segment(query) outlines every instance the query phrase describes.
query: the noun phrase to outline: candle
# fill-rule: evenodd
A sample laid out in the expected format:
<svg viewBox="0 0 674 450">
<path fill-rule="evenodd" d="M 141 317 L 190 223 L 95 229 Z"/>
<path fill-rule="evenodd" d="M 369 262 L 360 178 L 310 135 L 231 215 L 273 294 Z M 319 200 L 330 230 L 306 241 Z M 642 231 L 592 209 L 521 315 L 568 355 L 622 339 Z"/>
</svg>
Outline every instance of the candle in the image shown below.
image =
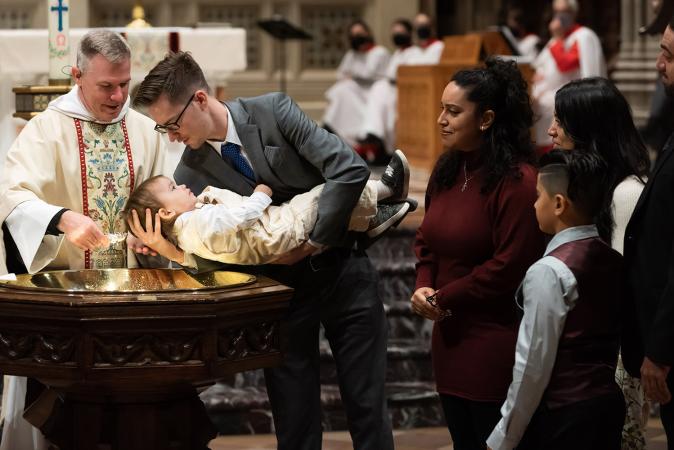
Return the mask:
<svg viewBox="0 0 674 450">
<path fill-rule="evenodd" d="M 70 83 L 70 77 L 67 69 L 70 64 L 69 31 L 69 0 L 47 0 L 49 31 L 49 79 L 50 85 L 61 85 Z"/>
</svg>

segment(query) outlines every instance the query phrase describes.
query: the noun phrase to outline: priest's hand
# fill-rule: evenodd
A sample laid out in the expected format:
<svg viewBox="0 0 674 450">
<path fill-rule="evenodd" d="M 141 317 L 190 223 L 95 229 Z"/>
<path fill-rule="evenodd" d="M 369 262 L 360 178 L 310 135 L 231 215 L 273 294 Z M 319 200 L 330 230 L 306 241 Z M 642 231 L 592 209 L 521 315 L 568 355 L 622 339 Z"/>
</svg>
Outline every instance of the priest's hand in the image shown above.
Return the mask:
<svg viewBox="0 0 674 450">
<path fill-rule="evenodd" d="M 647 397 L 661 404 L 668 404 L 671 400 L 671 394 L 667 385 L 667 378 L 670 368 L 671 367 L 659 364 L 645 357 L 641 367 L 641 382 Z"/>
<path fill-rule="evenodd" d="M 436 291 L 429 287 L 421 287 L 415 291 L 411 298 L 411 302 L 412 310 L 417 314 L 427 319 L 435 321 L 444 319 L 447 315 L 447 313 L 438 307 L 431 304 L 428 299 L 433 297 L 436 293 Z"/>
<path fill-rule="evenodd" d="M 281 255 L 277 258 L 270 262 L 271 264 L 292 265 L 296 263 L 309 256 L 318 250 L 315 246 L 311 245 L 309 242 L 305 242 L 300 246 L 286 253 Z"/>
<path fill-rule="evenodd" d="M 110 245 L 108 237 L 102 231 L 96 223 L 88 216 L 69 210 L 68 209 L 61 217 L 57 226 L 57 229 L 65 234 L 65 238 L 81 250 L 93 250 Z"/>
</svg>

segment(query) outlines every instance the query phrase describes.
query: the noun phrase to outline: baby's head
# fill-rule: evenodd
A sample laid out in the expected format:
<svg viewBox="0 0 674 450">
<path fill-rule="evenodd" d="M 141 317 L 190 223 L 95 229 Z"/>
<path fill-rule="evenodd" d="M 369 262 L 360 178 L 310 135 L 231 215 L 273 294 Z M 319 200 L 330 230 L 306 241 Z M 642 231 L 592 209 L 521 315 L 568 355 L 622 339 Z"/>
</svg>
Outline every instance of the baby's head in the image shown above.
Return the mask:
<svg viewBox="0 0 674 450">
<path fill-rule="evenodd" d="M 123 211 L 123 215 L 127 222 L 132 221 L 132 211 L 136 211 L 141 225 L 145 230 L 146 209 L 151 209 L 153 221 L 156 214 L 160 216 L 162 233 L 166 237 L 171 236 L 171 231 L 176 220 L 182 213 L 195 209 L 197 200 L 193 193 L 184 185 L 176 186 L 175 182 L 166 176 L 159 175 L 151 178 L 140 184 L 131 194 Z"/>
<path fill-rule="evenodd" d="M 606 203 L 609 188 L 607 180 L 607 166 L 604 160 L 595 152 L 580 150 L 553 150 L 541 158 L 538 177 L 537 190 L 538 197 L 535 204 L 536 214 L 540 229 L 546 234 L 554 234 L 566 228 L 596 223 L 596 218 Z"/>
</svg>

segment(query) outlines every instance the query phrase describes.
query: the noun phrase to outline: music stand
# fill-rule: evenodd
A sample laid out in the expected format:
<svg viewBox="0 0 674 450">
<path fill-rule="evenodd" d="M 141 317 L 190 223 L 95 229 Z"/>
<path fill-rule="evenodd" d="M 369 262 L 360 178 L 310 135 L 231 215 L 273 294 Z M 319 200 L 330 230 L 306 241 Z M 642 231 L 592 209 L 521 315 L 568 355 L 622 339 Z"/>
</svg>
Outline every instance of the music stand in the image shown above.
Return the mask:
<svg viewBox="0 0 674 450">
<path fill-rule="evenodd" d="M 501 36 L 506 43 L 510 50 L 513 56 L 521 56 L 517 43 L 517 41 L 511 30 L 507 26 L 503 25 L 497 27 L 496 31 L 498 31 Z"/>
<path fill-rule="evenodd" d="M 285 73 L 286 63 L 285 42 L 288 40 L 311 40 L 312 36 L 303 30 L 286 21 L 282 16 L 274 15 L 271 19 L 261 20 L 257 22 L 258 26 L 271 35 L 275 40 L 279 41 L 280 87 L 281 92 L 286 92 L 286 81 Z"/>
</svg>

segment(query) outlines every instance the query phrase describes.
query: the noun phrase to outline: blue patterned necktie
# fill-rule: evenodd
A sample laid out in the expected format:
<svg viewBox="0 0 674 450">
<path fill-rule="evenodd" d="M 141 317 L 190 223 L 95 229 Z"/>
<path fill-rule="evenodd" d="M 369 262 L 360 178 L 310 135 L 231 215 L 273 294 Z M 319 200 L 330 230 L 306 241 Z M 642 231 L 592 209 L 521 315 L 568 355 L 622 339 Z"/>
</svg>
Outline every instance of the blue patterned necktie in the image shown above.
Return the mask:
<svg viewBox="0 0 674 450">
<path fill-rule="evenodd" d="M 251 167 L 242 154 L 240 146 L 234 143 L 226 142 L 221 145 L 221 154 L 223 159 L 231 161 L 234 168 L 243 175 L 251 180 L 255 180 L 255 176 Z"/>
</svg>

